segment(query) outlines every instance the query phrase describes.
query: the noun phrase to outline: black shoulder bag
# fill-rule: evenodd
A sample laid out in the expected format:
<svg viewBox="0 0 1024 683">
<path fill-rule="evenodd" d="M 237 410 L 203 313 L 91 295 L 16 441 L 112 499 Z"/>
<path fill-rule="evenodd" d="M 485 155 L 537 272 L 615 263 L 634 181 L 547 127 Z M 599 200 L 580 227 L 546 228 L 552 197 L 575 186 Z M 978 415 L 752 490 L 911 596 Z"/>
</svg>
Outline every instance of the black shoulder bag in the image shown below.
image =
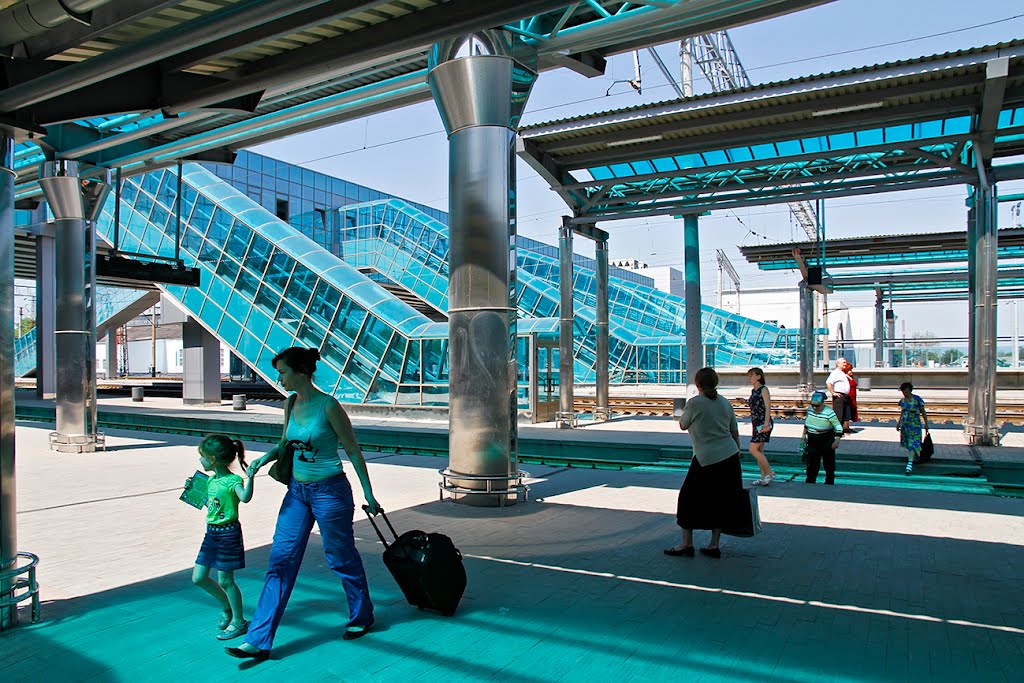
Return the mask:
<svg viewBox="0 0 1024 683">
<path fill-rule="evenodd" d="M 277 459 L 271 467 L 269 471 L 269 476 L 275 480 L 285 485 L 289 485 L 292 478 L 293 470 L 294 448 L 288 441 L 282 448 Z M 287 424 L 296 399 L 296 394 L 292 394 L 288 400 L 286 410 L 286 419 L 283 432 L 287 433 Z"/>
</svg>

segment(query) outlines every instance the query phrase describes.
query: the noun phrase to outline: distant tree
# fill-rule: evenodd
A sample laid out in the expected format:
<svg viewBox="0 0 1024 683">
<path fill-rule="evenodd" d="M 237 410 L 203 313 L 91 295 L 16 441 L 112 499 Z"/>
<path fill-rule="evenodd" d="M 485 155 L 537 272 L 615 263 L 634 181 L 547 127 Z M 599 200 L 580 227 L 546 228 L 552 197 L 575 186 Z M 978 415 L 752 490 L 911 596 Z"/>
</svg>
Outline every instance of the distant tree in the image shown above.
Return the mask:
<svg viewBox="0 0 1024 683">
<path fill-rule="evenodd" d="M 36 324 L 34 318 L 25 317 L 21 319 L 20 326 L 15 324 L 15 332 L 18 337 L 22 336 L 32 330 Z"/>
<path fill-rule="evenodd" d="M 939 360 L 940 363 L 947 366 L 956 364 L 965 354 L 961 351 L 957 349 L 948 349 L 942 353 Z"/>
</svg>

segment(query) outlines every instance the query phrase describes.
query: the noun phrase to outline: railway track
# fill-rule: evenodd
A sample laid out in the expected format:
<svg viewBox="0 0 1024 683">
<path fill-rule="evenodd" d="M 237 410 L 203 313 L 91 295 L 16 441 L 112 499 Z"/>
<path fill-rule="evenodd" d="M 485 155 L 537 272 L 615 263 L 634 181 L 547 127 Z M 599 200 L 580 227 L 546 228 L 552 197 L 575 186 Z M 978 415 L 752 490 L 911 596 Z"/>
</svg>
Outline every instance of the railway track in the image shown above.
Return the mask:
<svg viewBox="0 0 1024 683">
<path fill-rule="evenodd" d="M 608 406 L 613 412 L 625 415 L 650 416 L 672 416 L 673 398 L 643 397 L 610 397 Z M 962 423 L 967 415 L 967 403 L 929 402 L 927 408 L 929 420 L 935 423 Z M 895 422 L 901 411 L 896 403 L 861 402 L 858 408 L 860 422 Z M 806 404 L 801 401 L 772 398 L 772 413 L 774 418 L 802 418 L 806 410 Z M 997 422 L 1015 425 L 1024 425 L 1024 405 L 1017 404 L 997 405 L 996 416 Z M 574 407 L 577 412 L 591 412 L 595 403 L 594 397 L 574 397 Z M 730 399 L 738 418 L 743 419 L 749 416 L 746 400 L 741 398 Z"/>
<path fill-rule="evenodd" d="M 624 415 L 649 416 L 672 416 L 673 399 L 668 397 L 610 397 L 610 407 L 613 412 Z M 858 407 L 860 422 L 893 422 L 898 418 L 900 410 L 896 402 L 862 401 Z M 961 424 L 967 415 L 967 402 L 928 402 L 927 407 L 930 422 Z M 225 384 L 222 397 L 228 401 L 234 393 L 245 393 L 250 401 L 282 401 L 282 395 L 274 388 L 258 384 Z M 799 400 L 772 398 L 772 414 L 776 419 L 802 418 L 806 410 L 806 404 Z M 996 416 L 997 424 L 1024 425 L 1024 404 L 1016 403 L 1010 404 L 997 404 Z M 168 382 L 148 385 L 144 389 L 147 396 L 181 396 L 181 383 Z M 106 384 L 100 381 L 97 388 L 104 393 L 119 395 L 130 395 L 130 384 Z M 591 412 L 595 402 L 594 397 L 575 396 L 574 407 L 577 412 Z M 749 414 L 745 398 L 731 398 L 731 402 L 739 418 L 747 418 Z"/>
</svg>

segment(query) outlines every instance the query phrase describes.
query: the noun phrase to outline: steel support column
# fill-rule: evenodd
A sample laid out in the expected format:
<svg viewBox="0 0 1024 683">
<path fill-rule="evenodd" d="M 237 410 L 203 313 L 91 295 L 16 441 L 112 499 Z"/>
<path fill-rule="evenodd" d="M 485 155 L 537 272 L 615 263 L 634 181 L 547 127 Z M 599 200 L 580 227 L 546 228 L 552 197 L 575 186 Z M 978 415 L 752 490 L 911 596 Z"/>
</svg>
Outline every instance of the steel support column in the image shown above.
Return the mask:
<svg viewBox="0 0 1024 683">
<path fill-rule="evenodd" d="M 50 435 L 51 447 L 61 452 L 91 452 L 104 442 L 96 430 L 95 415 L 95 234 L 94 220 L 110 190 L 110 183 L 80 180 L 77 162 L 57 161 L 46 163 L 39 181 L 55 218 L 56 322 L 56 431 Z"/>
<path fill-rule="evenodd" d="M 183 354 L 182 358 L 183 370 L 183 404 L 190 405 L 221 404 L 221 396 L 220 341 L 193 318 L 189 317 L 182 325 Z"/>
<path fill-rule="evenodd" d="M 884 357 L 884 301 L 881 289 L 876 289 L 875 318 L 875 322 L 874 326 L 875 356 L 874 367 L 884 367 L 886 364 Z"/>
<path fill-rule="evenodd" d="M 428 81 L 449 138 L 449 250 L 450 460 L 441 486 L 457 500 L 475 505 L 500 505 L 515 501 L 522 490 L 516 440 L 517 434 L 515 237 L 516 211 L 514 143 L 518 122 L 537 73 L 532 64 L 522 61 L 530 56 L 519 51 L 526 46 L 512 35 L 499 31 L 487 31 L 435 45 L 430 54 Z"/>
<path fill-rule="evenodd" d="M 559 319 L 559 412 L 555 415 L 559 428 L 573 428 L 577 426 L 577 418 L 574 408 L 574 303 L 573 230 L 568 217 L 564 217 L 559 233 L 559 292 L 560 296 Z"/>
<path fill-rule="evenodd" d="M 596 279 L 596 400 L 593 414 L 595 420 L 607 420 L 611 418 L 609 399 L 609 280 L 608 268 L 609 264 L 608 240 L 597 240 L 595 244 Z"/>
<path fill-rule="evenodd" d="M 685 282 L 684 286 L 686 351 L 685 366 L 687 384 L 692 385 L 695 373 L 705 365 L 703 354 L 701 315 L 700 267 L 699 258 L 699 219 L 697 215 L 689 214 L 684 216 L 684 266 Z"/>
<path fill-rule="evenodd" d="M 814 292 L 809 287 L 805 279 L 799 285 L 800 326 L 799 331 L 799 390 L 805 399 L 815 388 L 813 374 L 815 359 L 814 308 Z"/>
<path fill-rule="evenodd" d="M 985 446 L 998 445 L 1000 436 L 995 413 L 996 389 L 997 327 L 997 201 L 995 185 L 975 187 L 968 219 L 969 354 L 968 414 L 964 430 L 973 445 Z"/>
<path fill-rule="evenodd" d="M 14 143 L 12 135 L 0 127 L 0 571 L 12 569 L 17 561 L 15 439 L 14 379 L 14 224 Z M 16 625 L 17 612 L 14 606 L 0 607 L 0 631 Z M 12 587 L 11 580 L 0 582 L 0 595 L 8 595 Z"/>
<path fill-rule="evenodd" d="M 53 399 L 56 394 L 56 353 L 55 336 L 56 284 L 55 261 L 55 237 L 41 234 L 36 239 L 36 395 L 38 399 Z"/>
</svg>

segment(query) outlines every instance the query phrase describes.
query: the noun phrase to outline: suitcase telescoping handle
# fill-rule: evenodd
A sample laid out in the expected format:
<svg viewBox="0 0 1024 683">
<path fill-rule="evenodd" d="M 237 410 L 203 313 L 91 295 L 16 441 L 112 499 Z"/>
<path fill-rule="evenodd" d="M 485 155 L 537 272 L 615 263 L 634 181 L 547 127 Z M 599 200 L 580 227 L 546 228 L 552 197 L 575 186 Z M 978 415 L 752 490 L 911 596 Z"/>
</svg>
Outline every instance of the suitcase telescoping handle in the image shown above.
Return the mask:
<svg viewBox="0 0 1024 683">
<path fill-rule="evenodd" d="M 362 508 L 367 515 L 371 523 L 382 543 L 387 548 L 390 544 L 385 538 L 377 524 L 374 518 L 376 516 L 371 513 L 368 505 L 363 505 Z M 384 520 L 396 541 L 398 538 L 398 534 L 384 512 L 383 508 L 379 508 L 379 514 Z"/>
</svg>

